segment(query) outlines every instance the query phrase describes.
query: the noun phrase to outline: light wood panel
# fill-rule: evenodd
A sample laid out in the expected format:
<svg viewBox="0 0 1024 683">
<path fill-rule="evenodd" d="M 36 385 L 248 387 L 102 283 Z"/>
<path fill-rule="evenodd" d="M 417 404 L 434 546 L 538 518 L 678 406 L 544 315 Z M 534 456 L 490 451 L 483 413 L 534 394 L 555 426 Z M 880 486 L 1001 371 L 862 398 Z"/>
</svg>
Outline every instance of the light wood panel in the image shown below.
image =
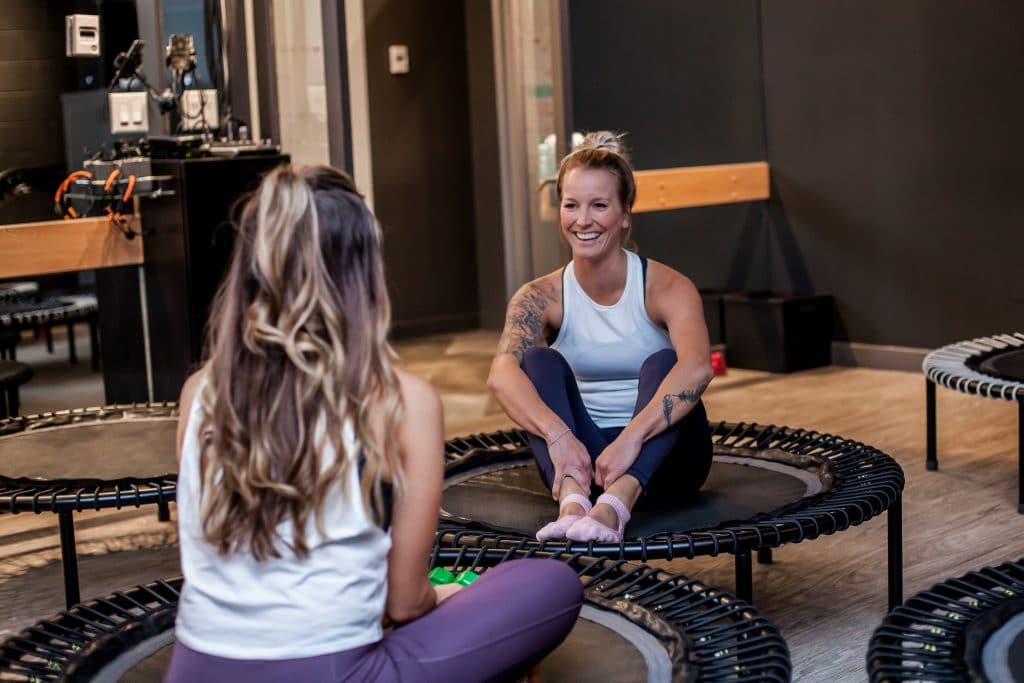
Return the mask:
<svg viewBox="0 0 1024 683">
<path fill-rule="evenodd" d="M 142 236 L 129 239 L 110 223 L 107 217 L 92 217 L 69 220 L 58 220 L 0 226 L 0 279 L 128 265 L 137 265 L 143 263 Z M 135 233 L 142 231 L 138 215 L 130 218 Z"/>
<path fill-rule="evenodd" d="M 650 170 L 636 171 L 637 196 L 633 212 L 644 212 L 711 205 L 768 199 L 770 194 L 769 185 L 769 167 L 766 161 Z"/>
</svg>

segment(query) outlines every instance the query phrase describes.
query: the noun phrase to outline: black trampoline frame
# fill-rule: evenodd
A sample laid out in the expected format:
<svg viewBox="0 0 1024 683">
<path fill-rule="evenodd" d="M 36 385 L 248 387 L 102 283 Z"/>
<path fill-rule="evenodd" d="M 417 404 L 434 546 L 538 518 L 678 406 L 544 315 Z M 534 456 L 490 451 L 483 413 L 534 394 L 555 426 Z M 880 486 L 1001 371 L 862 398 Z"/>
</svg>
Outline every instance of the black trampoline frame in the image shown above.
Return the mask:
<svg viewBox="0 0 1024 683">
<path fill-rule="evenodd" d="M 902 518 L 901 497 L 904 484 L 903 470 L 893 458 L 873 447 L 839 436 L 781 426 L 723 422 L 711 425 L 713 445 L 735 448 L 776 449 L 792 454 L 816 456 L 829 461 L 834 477 L 832 488 L 771 513 L 765 513 L 740 522 L 686 532 L 625 539 L 619 544 L 576 543 L 562 540 L 541 542 L 521 535 L 497 531 L 476 522 L 443 515 L 439 528 L 448 545 L 521 549 L 535 548 L 628 560 L 673 559 L 732 553 L 735 557 L 736 593 L 743 601 L 752 601 L 752 552 L 757 552 L 759 560 L 770 563 L 771 549 L 787 543 L 796 543 L 845 530 L 887 511 L 888 575 L 888 604 L 891 609 L 902 602 Z M 446 478 L 462 474 L 463 464 L 471 453 L 476 460 L 481 450 L 491 452 L 496 460 L 533 458 L 524 431 L 516 430 L 473 435 L 449 440 L 445 448 Z"/>
<path fill-rule="evenodd" d="M 535 548 L 516 549 L 445 547 L 442 536 L 432 551 L 431 566 L 444 566 L 456 571 L 489 567 L 514 558 L 547 557 L 569 562 L 584 580 L 588 594 L 606 600 L 626 600 L 647 609 L 672 626 L 688 644 L 687 661 L 698 669 L 698 680 L 710 682 L 747 681 L 790 681 L 791 666 L 788 648 L 777 628 L 751 606 L 730 594 L 687 577 L 620 560 L 587 557 L 577 553 L 551 552 Z M 74 682 L 87 681 L 128 647 L 135 645 L 172 626 L 182 582 L 180 578 L 139 586 L 75 606 L 49 620 L 42 621 L 0 644 L 0 672 L 25 677 L 20 680 Z"/>
<path fill-rule="evenodd" d="M 974 680 L 965 653 L 966 634 L 972 622 L 1007 600 L 1024 597 L 1024 559 L 994 567 L 986 567 L 937 584 L 928 590 L 917 594 L 890 611 L 872 636 L 866 660 L 870 680 L 874 683 L 909 680 L 926 680 L 941 683 Z M 916 624 L 925 628 L 912 628 Z"/>
<path fill-rule="evenodd" d="M 0 472 L 0 514 L 28 512 L 37 513 L 50 512 L 57 513 L 66 604 L 69 608 L 80 601 L 80 595 L 73 515 L 75 511 L 130 507 L 157 504 L 159 521 L 169 521 L 169 503 L 176 499 L 177 474 L 148 478 L 127 478 L 103 481 L 87 479 L 42 480 L 4 477 Z M 178 417 L 177 402 L 124 404 L 93 408 L 59 411 L 9 418 L 0 420 L 0 436 L 54 426 L 119 419 L 129 414 L 146 417 Z"/>
<path fill-rule="evenodd" d="M 46 297 L 30 303 L 31 296 L 22 296 L 0 299 L 0 304 L 29 303 L 48 304 L 42 307 L 8 314 L 0 314 L 0 329 L 19 332 L 26 329 L 42 328 L 45 332 L 48 351 L 53 352 L 52 326 L 65 323 L 67 329 L 70 363 L 77 363 L 74 325 L 79 322 L 86 322 L 88 327 L 91 353 L 91 366 L 94 371 L 99 371 L 99 362 L 98 302 L 95 295 L 86 294 Z"/>
<path fill-rule="evenodd" d="M 998 337 L 1014 339 L 1024 346 L 1024 334 L 1015 333 L 993 337 L 981 337 L 944 346 L 928 354 L 923 361 L 923 368 L 926 378 L 926 468 L 931 471 L 938 470 L 936 414 L 936 384 L 967 394 L 1016 402 L 1018 407 L 1018 513 L 1024 514 L 1024 387 L 998 377 L 986 375 L 976 368 L 983 361 L 993 356 L 1019 347 L 1006 348 L 1008 342 L 1002 341 Z M 963 367 L 971 376 L 958 374 L 938 365 L 945 354 L 963 355 L 963 349 L 974 345 L 979 347 L 977 353 L 963 358 Z M 1001 348 L 992 348 L 993 340 L 1005 345 Z M 978 378 L 977 374 L 983 375 L 986 379 Z M 980 347 L 989 347 L 988 351 Z"/>
</svg>

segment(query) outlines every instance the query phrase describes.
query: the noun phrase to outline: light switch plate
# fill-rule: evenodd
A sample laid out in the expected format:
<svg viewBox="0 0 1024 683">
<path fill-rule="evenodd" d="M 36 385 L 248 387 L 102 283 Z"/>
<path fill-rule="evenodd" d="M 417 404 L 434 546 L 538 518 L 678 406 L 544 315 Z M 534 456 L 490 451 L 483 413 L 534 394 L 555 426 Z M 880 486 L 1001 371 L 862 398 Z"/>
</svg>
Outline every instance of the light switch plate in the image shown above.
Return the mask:
<svg viewBox="0 0 1024 683">
<path fill-rule="evenodd" d="M 113 92 L 108 94 L 108 100 L 110 129 L 112 134 L 135 134 L 148 132 L 148 104 L 147 93 L 143 91 L 132 91 L 130 92 Z"/>
<path fill-rule="evenodd" d="M 213 89 L 188 89 L 183 92 L 179 105 L 179 114 L 182 119 L 184 130 L 196 130 L 217 129 L 219 125 L 219 116 L 217 98 L 217 91 Z"/>
<path fill-rule="evenodd" d="M 391 45 L 388 47 L 389 67 L 390 74 L 404 74 L 409 73 L 410 67 L 408 50 L 408 46 L 404 45 Z"/>
</svg>

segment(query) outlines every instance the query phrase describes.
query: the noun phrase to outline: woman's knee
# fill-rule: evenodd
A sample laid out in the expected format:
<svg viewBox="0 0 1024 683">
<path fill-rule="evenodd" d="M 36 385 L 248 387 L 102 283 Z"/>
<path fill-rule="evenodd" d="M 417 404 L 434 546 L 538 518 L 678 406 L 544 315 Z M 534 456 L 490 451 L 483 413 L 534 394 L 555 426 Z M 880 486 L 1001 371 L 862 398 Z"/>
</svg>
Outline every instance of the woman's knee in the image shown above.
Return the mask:
<svg viewBox="0 0 1024 683">
<path fill-rule="evenodd" d="M 491 570 L 492 573 L 505 575 L 505 580 L 516 585 L 516 594 L 524 599 L 534 596 L 541 600 L 548 608 L 553 610 L 570 609 L 581 604 L 583 600 L 583 588 L 579 576 L 573 568 L 564 562 L 548 558 L 526 558 L 503 563 Z"/>
<path fill-rule="evenodd" d="M 522 369 L 530 376 L 538 376 L 552 371 L 561 368 L 567 364 L 563 356 L 557 351 L 553 349 L 545 347 L 533 347 L 525 351 L 521 365 Z"/>
<path fill-rule="evenodd" d="M 644 362 L 641 367 L 640 374 L 642 376 L 654 373 L 664 375 L 677 363 L 677 355 L 673 349 L 668 348 L 660 350 L 650 355 Z"/>
</svg>

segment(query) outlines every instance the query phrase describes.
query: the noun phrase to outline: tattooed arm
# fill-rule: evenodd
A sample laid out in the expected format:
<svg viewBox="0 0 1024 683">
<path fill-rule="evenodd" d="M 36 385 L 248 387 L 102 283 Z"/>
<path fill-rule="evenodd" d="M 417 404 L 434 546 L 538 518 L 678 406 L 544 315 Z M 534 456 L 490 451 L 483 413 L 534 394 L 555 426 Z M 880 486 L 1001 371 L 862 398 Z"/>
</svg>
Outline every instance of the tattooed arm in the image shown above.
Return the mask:
<svg viewBox="0 0 1024 683">
<path fill-rule="evenodd" d="M 526 351 L 540 344 L 546 332 L 559 325 L 561 321 L 561 273 L 553 273 L 526 284 L 514 294 L 508 305 L 505 325 L 488 378 L 488 387 L 511 419 L 525 429 L 550 441 L 566 429 L 564 422 L 543 403 L 532 384 L 520 367 Z"/>
<path fill-rule="evenodd" d="M 597 459 L 595 481 L 606 488 L 631 466 L 644 442 L 661 433 L 687 415 L 697 403 L 711 381 L 710 346 L 700 296 L 691 281 L 672 269 L 654 261 L 649 261 L 647 291 L 647 310 L 652 321 L 665 326 L 678 359 L 660 385 L 650 403 L 637 414 L 616 439 Z"/>
</svg>

